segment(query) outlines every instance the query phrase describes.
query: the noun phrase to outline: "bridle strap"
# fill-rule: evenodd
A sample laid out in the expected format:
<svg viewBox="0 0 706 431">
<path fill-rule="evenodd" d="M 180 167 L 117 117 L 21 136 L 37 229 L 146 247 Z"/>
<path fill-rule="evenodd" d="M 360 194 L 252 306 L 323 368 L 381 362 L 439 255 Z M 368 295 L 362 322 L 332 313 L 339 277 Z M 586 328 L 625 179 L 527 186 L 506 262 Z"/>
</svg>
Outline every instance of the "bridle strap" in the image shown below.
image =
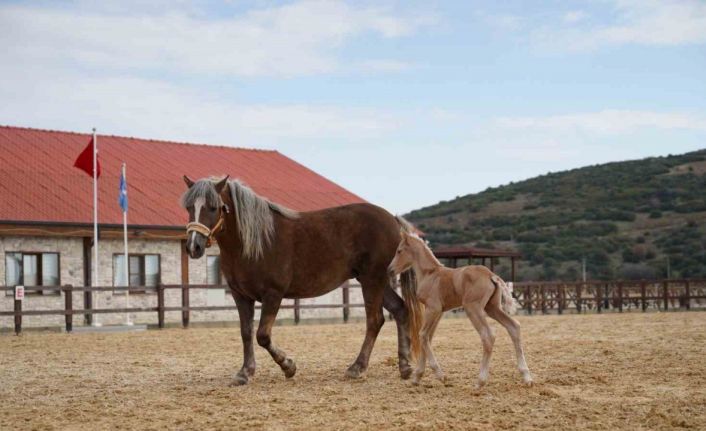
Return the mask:
<svg viewBox="0 0 706 431">
<path fill-rule="evenodd" d="M 228 213 L 228 208 L 224 204 L 224 209 L 222 210 L 219 218 L 217 222 L 212 229 L 198 222 L 191 222 L 186 225 L 187 235 L 192 232 L 196 232 L 206 237 L 206 248 L 211 247 L 213 238 L 216 234 L 222 230 L 225 218 L 224 214 Z"/>
</svg>

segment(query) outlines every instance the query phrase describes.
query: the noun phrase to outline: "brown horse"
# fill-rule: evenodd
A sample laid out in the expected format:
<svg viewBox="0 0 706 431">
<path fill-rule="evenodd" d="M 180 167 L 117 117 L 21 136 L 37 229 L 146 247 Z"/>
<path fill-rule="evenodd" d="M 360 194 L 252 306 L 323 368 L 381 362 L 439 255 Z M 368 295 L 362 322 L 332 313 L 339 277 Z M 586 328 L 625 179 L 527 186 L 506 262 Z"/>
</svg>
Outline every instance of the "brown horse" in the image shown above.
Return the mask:
<svg viewBox="0 0 706 431">
<path fill-rule="evenodd" d="M 350 278 L 356 278 L 361 283 L 366 313 L 366 335 L 358 357 L 345 374 L 351 378 L 359 378 L 367 368 L 373 345 L 384 322 L 383 306 L 395 317 L 398 333 L 399 372 L 404 380 L 411 375 L 409 325 L 421 317 L 407 311 L 405 303 L 393 289 L 394 279 L 389 277 L 387 269 L 400 239 L 400 228 L 409 229 L 407 222 L 372 204 L 355 204 L 316 211 L 299 213 L 266 200 L 238 181 L 203 179 L 195 182 L 184 176 L 188 189 L 182 197 L 182 204 L 189 214 L 187 229 L 187 251 L 193 259 L 201 258 L 213 238 L 218 242 L 221 254 L 220 265 L 238 309 L 244 352 L 243 366 L 234 378 L 235 384 L 246 384 L 256 369 L 253 347 L 253 321 L 255 300 L 263 304 L 256 336 L 257 343 L 267 350 L 288 379 L 295 375 L 296 363 L 272 342 L 271 333 L 281 302 L 285 298 L 304 298 L 320 296 L 334 289 Z M 404 298 L 416 295 L 412 277 L 403 277 L 402 289 Z"/>
<path fill-rule="evenodd" d="M 521 340 L 519 323 L 510 316 L 516 309 L 516 303 L 509 288 L 501 278 L 484 266 L 475 265 L 458 268 L 447 268 L 442 265 L 423 241 L 417 237 L 403 232 L 402 237 L 393 260 L 389 266 L 390 272 L 397 274 L 413 268 L 418 281 L 418 300 L 425 307 L 422 327 L 419 335 L 422 348 L 412 382 L 417 385 L 423 375 L 427 360 L 437 378 L 443 381 L 445 377 L 435 357 L 431 347 L 431 341 L 444 311 L 462 307 L 482 339 L 483 352 L 478 387 L 483 386 L 488 380 L 490 360 L 495 339 L 493 332 L 486 319 L 486 313 L 506 328 L 514 344 L 516 352 L 518 368 L 526 385 L 532 384 L 532 379 L 525 359 Z"/>
</svg>

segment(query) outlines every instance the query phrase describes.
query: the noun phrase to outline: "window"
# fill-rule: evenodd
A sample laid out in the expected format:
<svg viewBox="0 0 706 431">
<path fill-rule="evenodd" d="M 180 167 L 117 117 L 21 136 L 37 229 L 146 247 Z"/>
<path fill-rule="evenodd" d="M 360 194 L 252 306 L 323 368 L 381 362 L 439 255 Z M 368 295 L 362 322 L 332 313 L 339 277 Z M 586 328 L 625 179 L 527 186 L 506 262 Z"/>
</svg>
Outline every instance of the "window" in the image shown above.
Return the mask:
<svg viewBox="0 0 706 431">
<path fill-rule="evenodd" d="M 59 253 L 7 252 L 5 256 L 5 286 L 12 286 L 22 285 L 26 286 L 60 286 Z M 28 291 L 27 294 L 59 294 L 59 291 Z"/>
<path fill-rule="evenodd" d="M 129 286 L 155 286 L 159 284 L 161 279 L 160 262 L 160 255 L 154 254 L 139 254 L 141 255 L 130 254 L 128 257 L 129 263 L 128 272 L 129 282 Z M 125 270 L 125 258 L 123 254 L 117 254 L 113 256 L 113 286 L 127 286 Z"/>
<path fill-rule="evenodd" d="M 221 283 L 220 260 L 220 256 L 207 256 L 207 285 L 220 285 Z"/>
</svg>

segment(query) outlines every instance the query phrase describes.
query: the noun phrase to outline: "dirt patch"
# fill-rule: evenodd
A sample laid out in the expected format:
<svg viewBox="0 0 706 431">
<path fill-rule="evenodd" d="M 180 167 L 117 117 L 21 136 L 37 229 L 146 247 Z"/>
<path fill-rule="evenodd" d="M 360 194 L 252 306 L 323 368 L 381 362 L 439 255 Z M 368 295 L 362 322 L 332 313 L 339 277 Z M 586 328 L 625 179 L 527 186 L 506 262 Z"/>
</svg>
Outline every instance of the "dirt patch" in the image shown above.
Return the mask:
<svg viewBox="0 0 706 431">
<path fill-rule="evenodd" d="M 235 328 L 148 331 L 140 333 L 86 334 L 57 334 L 27 333 L 21 336 L 0 336 L 0 429 L 350 429 L 373 428 L 435 429 L 444 428 L 478 429 L 657 428 L 706 428 L 706 362 L 704 358 L 706 312 L 518 317 L 522 324 L 528 360 L 537 385 L 531 388 L 521 387 L 508 335 L 496 325 L 497 339 L 489 385 L 480 391 L 473 388 L 480 360 L 480 341 L 466 319 L 442 320 L 434 343 L 437 356 L 448 377 L 445 385 L 428 376 L 419 388 L 399 379 L 396 364 L 396 336 L 393 322 L 386 323 L 378 340 L 367 377 L 359 381 L 344 380 L 343 371 L 356 355 L 365 331 L 362 324 L 275 327 L 274 340 L 297 361 L 298 375 L 287 381 L 263 349 L 256 348 L 259 370 L 248 387 L 231 387 L 230 376 L 239 368 L 242 357 L 239 331 Z"/>
</svg>

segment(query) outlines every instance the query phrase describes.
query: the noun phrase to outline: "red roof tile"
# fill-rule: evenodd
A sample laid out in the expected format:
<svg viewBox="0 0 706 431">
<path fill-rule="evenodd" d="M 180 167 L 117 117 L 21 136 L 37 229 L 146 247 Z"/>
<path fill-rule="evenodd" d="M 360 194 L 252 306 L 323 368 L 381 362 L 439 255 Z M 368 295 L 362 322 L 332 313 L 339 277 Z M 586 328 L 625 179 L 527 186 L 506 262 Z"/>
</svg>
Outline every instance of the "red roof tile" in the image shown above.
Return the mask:
<svg viewBox="0 0 706 431">
<path fill-rule="evenodd" d="M 99 223 L 104 224 L 122 224 L 122 215 L 118 202 L 118 188 L 121 162 L 127 162 L 129 208 L 128 221 L 131 225 L 154 226 L 183 226 L 186 221 L 186 214 L 179 204 L 179 199 L 185 188 L 181 175 L 186 174 L 194 179 L 215 175 L 229 174 L 235 178 L 239 178 L 260 194 L 278 203 L 299 211 L 307 211 L 365 201 L 359 197 L 276 151 L 189 144 L 124 137 L 98 135 L 99 158 L 102 168 L 102 174 L 99 180 Z M 76 157 L 90 141 L 90 134 L 85 134 L 0 126 L 0 221 L 25 221 L 92 224 L 92 178 L 73 166 Z"/>
</svg>

